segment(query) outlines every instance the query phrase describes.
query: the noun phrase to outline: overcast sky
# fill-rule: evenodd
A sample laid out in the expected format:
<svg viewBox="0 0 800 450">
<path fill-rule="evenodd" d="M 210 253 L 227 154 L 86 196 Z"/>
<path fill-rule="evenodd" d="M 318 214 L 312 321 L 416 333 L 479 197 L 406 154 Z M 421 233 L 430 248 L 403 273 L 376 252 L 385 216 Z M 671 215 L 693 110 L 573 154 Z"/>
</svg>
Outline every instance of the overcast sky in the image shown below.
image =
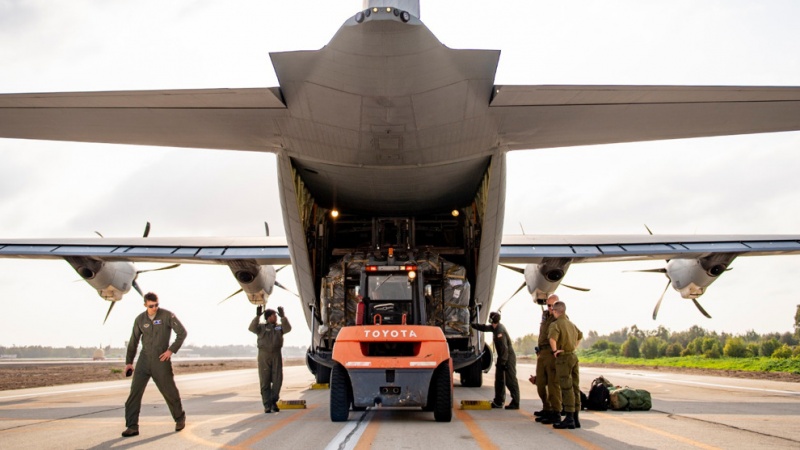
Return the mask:
<svg viewBox="0 0 800 450">
<path fill-rule="evenodd" d="M 502 50 L 495 84 L 623 84 L 800 86 L 800 3 L 792 1 L 525 1 L 422 1 L 422 20 L 447 47 Z M 344 21 L 362 7 L 360 0 L 252 1 L 107 1 L 73 0 L 66 2 L 0 0 L 0 93 L 278 86 L 268 55 L 271 51 L 312 50 L 324 46 Z M 800 234 L 800 132 L 759 135 L 513 152 L 508 157 L 505 234 L 559 234 L 645 234 L 645 223 L 657 234 Z M 148 219 L 153 225 L 151 236 L 260 236 L 267 220 L 274 235 L 283 235 L 274 158 L 271 154 L 0 139 L 0 237 L 75 237 L 140 235 Z M 661 267 L 662 263 L 602 263 L 573 265 L 564 281 L 593 289 L 589 294 L 559 289 L 572 319 L 583 329 L 604 333 L 635 324 L 641 328 L 683 330 L 695 324 L 714 331 L 791 332 L 799 291 L 800 256 L 740 257 L 700 300 L 713 319 L 706 319 L 670 289 L 655 323 L 650 315 L 666 281 L 663 275 L 626 273 L 622 270 Z M 143 302 L 134 291 L 118 304 L 105 325 L 101 325 L 108 306 L 64 261 L 0 260 L 0 345 L 123 345 Z M 255 343 L 247 328 L 255 309 L 240 295 L 219 306 L 218 302 L 239 288 L 226 266 L 187 266 L 140 276 L 141 288 L 160 293 L 162 306 L 175 312 L 189 330 L 188 343 L 202 345 Z M 538 332 L 539 308 L 521 293 L 502 310 L 512 338 Z M 286 345 L 307 345 L 311 337 L 294 296 L 275 290 L 269 306 L 284 305 L 295 327 Z M 507 299 L 523 280 L 518 275 L 500 267 L 494 308 Z M 278 273 L 280 282 L 293 287 L 291 269 Z"/>
</svg>

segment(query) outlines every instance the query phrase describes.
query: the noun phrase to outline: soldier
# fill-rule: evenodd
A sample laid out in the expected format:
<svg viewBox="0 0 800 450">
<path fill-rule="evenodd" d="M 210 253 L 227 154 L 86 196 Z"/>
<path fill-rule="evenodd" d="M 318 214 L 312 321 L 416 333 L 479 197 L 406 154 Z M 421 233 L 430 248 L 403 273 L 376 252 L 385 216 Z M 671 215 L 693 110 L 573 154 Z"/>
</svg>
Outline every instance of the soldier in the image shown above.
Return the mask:
<svg viewBox="0 0 800 450">
<path fill-rule="evenodd" d="M 557 320 L 552 312 L 553 305 L 560 300 L 555 294 L 548 297 L 546 301 L 547 309 L 543 314 L 539 332 L 535 382 L 538 394 L 542 402 L 542 410 L 534 412 L 534 416 L 538 416 L 535 420 L 544 424 L 551 424 L 560 420 L 560 414 L 562 406 L 559 383 L 555 371 L 555 358 L 550 346 L 548 334 L 550 325 Z"/>
<path fill-rule="evenodd" d="M 125 404 L 126 430 L 122 433 L 123 437 L 135 436 L 139 434 L 138 422 L 141 406 L 141 402 L 147 383 L 151 377 L 162 394 L 176 423 L 175 432 L 185 429 L 185 413 L 182 407 L 179 391 L 175 385 L 170 356 L 178 352 L 187 335 L 186 330 L 174 314 L 165 309 L 159 309 L 158 296 L 151 292 L 144 295 L 144 304 L 147 310 L 135 318 L 132 334 L 128 344 L 126 359 L 126 375 L 133 371 L 133 376 L 130 394 Z M 141 338 L 142 348 L 134 371 L 133 364 Z M 174 331 L 176 336 L 175 341 L 169 346 L 170 334 Z"/>
<path fill-rule="evenodd" d="M 258 366 L 261 395 L 265 413 L 280 412 L 277 403 L 279 399 L 283 376 L 282 371 L 282 356 L 281 351 L 283 344 L 283 335 L 291 331 L 291 325 L 284 315 L 283 307 L 277 307 L 277 315 L 275 310 L 268 309 L 264 312 L 265 324 L 259 324 L 261 306 L 259 307 L 257 316 L 252 321 L 248 330 L 257 335 L 258 359 Z M 281 319 L 281 324 L 276 323 L 279 315 Z"/>
<path fill-rule="evenodd" d="M 554 304 L 553 309 L 556 321 L 550 325 L 548 333 L 550 347 L 556 359 L 555 366 L 558 379 L 560 384 L 563 407 L 566 413 L 566 417 L 564 421 L 559 420 L 553 423 L 553 428 L 564 429 L 580 428 L 578 413 L 580 409 L 579 382 L 579 370 L 578 359 L 575 351 L 583 337 L 582 333 L 566 316 L 566 307 L 563 302 L 559 301 Z"/>
<path fill-rule="evenodd" d="M 516 357 L 512 345 L 512 341 L 505 328 L 500 322 L 501 317 L 499 313 L 491 312 L 489 318 L 492 325 L 475 324 L 471 324 L 471 327 L 484 332 L 489 331 L 493 332 L 493 340 L 497 354 L 497 361 L 495 375 L 495 397 L 491 404 L 491 408 L 502 408 L 505 400 L 505 387 L 507 385 L 511 395 L 511 401 L 504 409 L 519 409 L 520 401 L 520 393 L 518 383 L 516 376 Z"/>
</svg>

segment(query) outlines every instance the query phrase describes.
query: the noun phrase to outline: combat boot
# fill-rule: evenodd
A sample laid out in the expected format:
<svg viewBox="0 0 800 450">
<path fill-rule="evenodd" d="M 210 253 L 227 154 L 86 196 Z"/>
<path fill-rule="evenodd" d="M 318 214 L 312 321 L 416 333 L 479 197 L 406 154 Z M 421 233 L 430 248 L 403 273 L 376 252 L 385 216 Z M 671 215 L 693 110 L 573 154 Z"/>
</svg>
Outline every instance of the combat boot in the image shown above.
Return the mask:
<svg viewBox="0 0 800 450">
<path fill-rule="evenodd" d="M 124 437 L 130 437 L 139 435 L 139 431 L 138 428 L 130 427 L 127 428 L 127 429 L 122 432 L 121 436 Z"/>
<path fill-rule="evenodd" d="M 543 409 L 544 410 L 535 411 L 533 414 L 534 416 L 539 417 L 544 415 L 548 412 L 547 411 Z"/>
<path fill-rule="evenodd" d="M 276 412 L 276 413 L 280 411 L 279 407 L 277 406 L 277 402 L 275 403 L 273 403 L 271 408 L 272 412 Z"/>
<path fill-rule="evenodd" d="M 579 420 L 579 412 L 577 411 L 573 413 L 573 417 L 575 426 L 575 428 L 581 428 L 581 426 Z"/>
<path fill-rule="evenodd" d="M 546 425 L 549 424 L 556 424 L 561 422 L 561 416 L 559 412 L 555 411 L 550 411 L 547 416 L 542 416 L 542 420 L 539 422 Z"/>
<path fill-rule="evenodd" d="M 574 413 L 568 412 L 567 411 L 565 419 L 557 423 L 553 423 L 553 428 L 558 429 L 576 429 L 575 423 L 573 417 Z"/>
</svg>

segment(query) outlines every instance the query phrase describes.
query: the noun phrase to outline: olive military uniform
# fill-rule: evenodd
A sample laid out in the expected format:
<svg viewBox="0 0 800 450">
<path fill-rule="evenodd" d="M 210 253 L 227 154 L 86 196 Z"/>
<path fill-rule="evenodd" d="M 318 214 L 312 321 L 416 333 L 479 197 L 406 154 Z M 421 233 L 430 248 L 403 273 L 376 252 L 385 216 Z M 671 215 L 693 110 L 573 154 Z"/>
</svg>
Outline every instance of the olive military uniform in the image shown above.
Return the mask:
<svg viewBox="0 0 800 450">
<path fill-rule="evenodd" d="M 164 398 L 175 421 L 180 422 L 185 420 L 185 414 L 182 405 L 179 392 L 175 384 L 171 360 L 160 361 L 160 355 L 169 350 L 174 354 L 178 352 L 187 336 L 186 330 L 174 314 L 165 309 L 159 309 L 152 320 L 146 311 L 137 316 L 134 322 L 132 334 L 128 345 L 126 357 L 126 364 L 132 364 L 141 339 L 142 349 L 136 364 L 131 385 L 131 390 L 125 405 L 126 427 L 138 430 L 138 422 L 141 406 L 141 401 L 147 384 L 151 377 Z M 169 346 L 170 334 L 174 331 L 176 336 L 175 341 Z"/>
<path fill-rule="evenodd" d="M 543 407 L 542 411 L 561 411 L 561 403 L 560 386 L 555 371 L 555 358 L 551 350 L 548 334 L 550 325 L 556 321 L 555 316 L 546 310 L 543 314 L 539 332 L 538 341 L 539 352 L 537 356 L 536 373 L 536 383 L 538 394 L 542 402 Z"/>
<path fill-rule="evenodd" d="M 548 338 L 556 340 L 557 350 L 563 351 L 556 357 L 555 368 L 561 390 L 561 396 L 564 412 L 573 413 L 580 410 L 579 371 L 578 359 L 575 353 L 578 341 L 583 339 L 583 333 L 563 314 L 549 327 Z"/>
<path fill-rule="evenodd" d="M 291 325 L 286 318 L 282 316 L 280 324 L 267 323 L 263 324 L 259 323 L 260 314 L 251 321 L 249 330 L 257 335 L 258 359 L 258 367 L 262 402 L 266 412 L 273 409 L 280 397 L 283 376 L 282 371 L 282 357 L 283 335 L 291 331 Z"/>
<path fill-rule="evenodd" d="M 475 324 L 471 324 L 472 327 L 481 331 L 493 333 L 493 341 L 497 355 L 497 359 L 495 375 L 495 397 L 493 401 L 494 405 L 503 405 L 505 401 L 505 390 L 507 385 L 511 395 L 511 401 L 509 406 L 518 408 L 520 403 L 520 392 L 518 382 L 516 375 L 516 357 L 512 345 L 512 341 L 505 328 L 504 325 L 498 323 L 496 328 L 491 325 Z"/>
</svg>

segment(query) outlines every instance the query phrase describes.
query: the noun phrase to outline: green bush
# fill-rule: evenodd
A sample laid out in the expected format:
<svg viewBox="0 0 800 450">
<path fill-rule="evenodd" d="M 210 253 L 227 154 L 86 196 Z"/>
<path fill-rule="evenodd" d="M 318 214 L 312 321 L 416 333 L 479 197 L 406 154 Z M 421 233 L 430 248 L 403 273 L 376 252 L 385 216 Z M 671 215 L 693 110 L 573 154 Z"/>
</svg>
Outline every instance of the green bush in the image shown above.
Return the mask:
<svg viewBox="0 0 800 450">
<path fill-rule="evenodd" d="M 668 357 L 679 357 L 683 351 L 684 350 L 681 344 L 679 343 L 673 343 L 668 346 L 665 352 L 665 356 Z"/>
<path fill-rule="evenodd" d="M 795 346 L 792 353 L 792 357 L 795 358 L 800 358 L 800 345 L 796 346 Z"/>
<path fill-rule="evenodd" d="M 746 346 L 746 357 L 758 357 L 759 355 L 759 345 L 755 343 L 748 343 Z"/>
<path fill-rule="evenodd" d="M 792 350 L 788 345 L 784 344 L 773 352 L 771 356 L 773 358 L 778 358 L 787 359 L 792 357 Z"/>
<path fill-rule="evenodd" d="M 654 336 L 650 336 L 645 339 L 641 346 L 640 351 L 642 357 L 646 359 L 654 359 L 660 356 L 659 350 L 663 342 L 661 338 Z"/>
<path fill-rule="evenodd" d="M 738 358 L 747 357 L 747 348 L 742 338 L 737 337 L 728 339 L 723 350 L 723 354 L 728 357 Z"/>
<path fill-rule="evenodd" d="M 594 350 L 600 351 L 604 351 L 609 349 L 609 341 L 605 340 L 599 340 L 592 344 L 591 349 Z"/>
<path fill-rule="evenodd" d="M 766 357 L 772 356 L 773 352 L 779 348 L 780 348 L 780 343 L 774 338 L 767 340 L 762 342 L 760 346 L 760 355 Z"/>
<path fill-rule="evenodd" d="M 608 352 L 610 355 L 617 356 L 620 354 L 621 346 L 620 344 L 612 342 L 609 342 L 608 347 Z"/>
<path fill-rule="evenodd" d="M 715 342 L 708 350 L 704 351 L 704 355 L 706 358 L 717 359 L 721 358 L 722 354 L 721 346 L 720 346 L 719 342 Z"/>
<path fill-rule="evenodd" d="M 635 336 L 631 335 L 622 345 L 621 350 L 621 355 L 625 357 L 632 358 L 640 358 L 639 340 Z"/>
</svg>

